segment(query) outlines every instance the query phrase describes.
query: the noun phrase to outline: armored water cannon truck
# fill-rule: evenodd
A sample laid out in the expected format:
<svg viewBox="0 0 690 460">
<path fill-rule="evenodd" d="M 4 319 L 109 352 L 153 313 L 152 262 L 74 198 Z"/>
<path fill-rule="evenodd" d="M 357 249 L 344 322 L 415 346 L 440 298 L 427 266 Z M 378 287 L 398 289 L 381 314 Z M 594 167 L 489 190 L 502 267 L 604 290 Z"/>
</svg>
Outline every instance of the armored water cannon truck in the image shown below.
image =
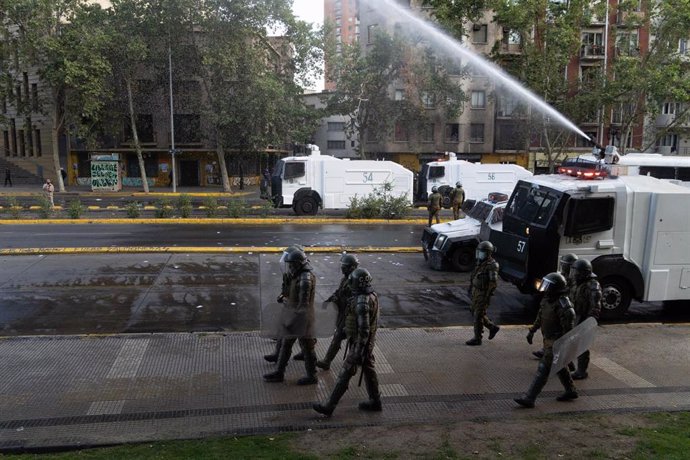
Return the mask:
<svg viewBox="0 0 690 460">
<path fill-rule="evenodd" d="M 559 256 L 572 253 L 591 262 L 603 290 L 602 318 L 619 317 L 627 312 L 632 299 L 640 301 L 674 301 L 690 299 L 690 206 L 690 189 L 649 176 L 600 177 L 596 179 L 575 178 L 568 175 L 545 175 L 519 181 L 504 210 L 502 230 L 491 230 L 490 240 L 496 247 L 495 256 L 500 265 L 500 277 L 513 283 L 523 292 L 534 292 L 543 276 L 557 269 Z"/>
<path fill-rule="evenodd" d="M 422 236 L 422 247 L 424 256 L 432 269 L 439 270 L 450 270 L 465 272 L 472 270 L 476 265 L 475 254 L 476 246 L 482 241 L 487 240 L 491 229 L 500 229 L 504 210 L 509 196 L 501 193 L 490 193 L 488 198 L 480 201 L 466 200 L 463 205 L 464 217 L 453 221 L 438 224 L 424 228 Z"/>
<path fill-rule="evenodd" d="M 424 165 L 419 174 L 417 200 L 426 201 L 434 186 L 438 187 L 442 197 L 442 206 L 448 209 L 451 205 L 450 191 L 456 187 L 456 182 L 461 182 L 465 193 L 465 198 L 479 201 L 487 197 L 489 193 L 499 193 L 510 194 L 518 180 L 532 177 L 532 173 L 519 165 L 509 164 L 492 164 L 474 163 L 463 160 L 458 160 L 456 154 L 452 152 L 446 152 L 447 159 L 430 162 Z"/>
<path fill-rule="evenodd" d="M 271 189 L 273 203 L 277 207 L 292 207 L 297 215 L 315 215 L 319 209 L 341 209 L 349 207 L 351 198 L 367 196 L 377 190 L 381 190 L 389 183 L 391 188 L 388 193 L 396 197 L 403 196 L 412 206 L 414 174 L 396 162 L 389 161 L 355 160 L 341 159 L 326 155 L 321 155 L 318 146 L 309 146 L 311 154 L 307 156 L 295 156 L 283 158 L 277 162 L 272 176 Z"/>
</svg>

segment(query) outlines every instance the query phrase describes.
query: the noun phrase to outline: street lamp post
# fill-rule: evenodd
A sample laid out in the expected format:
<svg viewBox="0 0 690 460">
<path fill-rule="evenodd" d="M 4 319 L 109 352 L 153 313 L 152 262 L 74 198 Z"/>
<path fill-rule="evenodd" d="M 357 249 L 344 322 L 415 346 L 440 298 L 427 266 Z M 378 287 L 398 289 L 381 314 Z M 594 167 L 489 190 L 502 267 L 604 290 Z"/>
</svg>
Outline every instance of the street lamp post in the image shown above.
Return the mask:
<svg viewBox="0 0 690 460">
<path fill-rule="evenodd" d="M 172 183 L 173 193 L 176 193 L 176 175 L 175 156 L 176 152 L 175 147 L 174 120 L 173 98 L 172 77 L 172 68 L 171 51 L 170 40 L 169 42 L 168 50 L 169 72 L 169 93 L 170 115 L 171 143 L 172 179 Z"/>
</svg>

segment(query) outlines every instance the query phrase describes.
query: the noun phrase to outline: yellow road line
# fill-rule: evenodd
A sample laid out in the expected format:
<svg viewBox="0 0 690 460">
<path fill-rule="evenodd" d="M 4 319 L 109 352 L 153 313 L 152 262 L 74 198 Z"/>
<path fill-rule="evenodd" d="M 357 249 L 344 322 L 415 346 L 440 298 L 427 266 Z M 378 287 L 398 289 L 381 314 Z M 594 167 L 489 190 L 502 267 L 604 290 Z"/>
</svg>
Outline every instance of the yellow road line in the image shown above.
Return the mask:
<svg viewBox="0 0 690 460">
<path fill-rule="evenodd" d="M 271 225 L 280 224 L 303 225 L 321 225 L 336 224 L 359 225 L 416 225 L 426 224 L 427 220 L 422 218 L 414 219 L 387 220 L 381 219 L 357 219 L 335 218 L 303 218 L 287 217 L 257 218 L 166 218 L 155 219 L 151 218 L 135 219 L 120 218 L 106 219 L 95 218 L 91 219 L 20 219 L 14 220 L 0 219 L 0 225 L 28 225 L 81 224 L 121 225 L 144 224 L 155 224 L 168 225 L 191 224 L 198 225 L 202 224 L 213 225 Z"/>
<path fill-rule="evenodd" d="M 168 247 L 152 247 L 143 246 L 139 247 L 113 247 L 41 248 L 22 248 L 0 249 L 0 256 L 25 255 L 47 255 L 54 254 L 58 255 L 81 254 L 135 253 L 183 253 L 246 254 L 279 253 L 283 251 L 285 247 L 256 247 L 252 246 L 240 247 L 180 247 L 176 246 Z M 340 253 L 344 252 L 365 253 L 418 253 L 422 252 L 421 248 L 413 247 L 381 247 L 365 246 L 361 247 L 337 246 L 305 248 L 307 253 Z"/>
</svg>

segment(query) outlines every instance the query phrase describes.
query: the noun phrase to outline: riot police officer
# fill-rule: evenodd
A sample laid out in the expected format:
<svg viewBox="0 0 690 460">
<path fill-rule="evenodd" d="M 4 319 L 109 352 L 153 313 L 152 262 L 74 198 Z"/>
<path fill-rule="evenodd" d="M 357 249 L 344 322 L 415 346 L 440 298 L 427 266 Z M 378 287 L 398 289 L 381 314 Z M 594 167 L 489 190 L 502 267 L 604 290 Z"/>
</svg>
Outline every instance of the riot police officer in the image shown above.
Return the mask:
<svg viewBox="0 0 690 460">
<path fill-rule="evenodd" d="M 347 345 L 347 354 L 335 385 L 327 402 L 323 404 L 317 403 L 312 406 L 315 411 L 328 416 L 332 414 L 338 402 L 348 388 L 349 381 L 357 372 L 358 365 L 362 367 L 362 373 L 369 399 L 359 404 L 359 409 L 367 411 L 381 411 L 382 407 L 377 376 L 374 366 L 374 349 L 379 313 L 379 307 L 378 298 L 371 285 L 372 278 L 369 272 L 362 268 L 358 268 L 350 274 L 349 281 L 353 296 L 349 304 L 345 324 L 345 328 L 348 340 Z"/>
<path fill-rule="evenodd" d="M 539 289 L 544 294 L 536 320 L 529 330 L 527 337 L 528 344 L 532 344 L 535 332 L 541 328 L 543 339 L 544 355 L 539 363 L 536 375 L 526 394 L 522 397 L 513 400 L 523 407 L 533 408 L 537 397 L 547 382 L 553 361 L 553 345 L 555 341 L 575 326 L 575 312 L 572 304 L 567 296 L 567 284 L 565 278 L 559 272 L 552 272 L 544 277 Z M 567 401 L 575 399 L 579 396 L 567 368 L 559 369 L 557 374 L 566 391 L 555 399 L 559 401 Z"/>
<path fill-rule="evenodd" d="M 453 219 L 456 220 L 460 218 L 461 214 L 460 210 L 465 200 L 465 193 L 462 187 L 462 182 L 458 181 L 455 188 L 451 191 L 450 196 L 453 212 Z M 462 216 L 464 219 L 464 214 Z"/>
<path fill-rule="evenodd" d="M 488 241 L 483 241 L 476 247 L 476 266 L 471 275 L 469 293 L 472 301 L 471 308 L 474 318 L 474 337 L 465 343 L 470 346 L 476 346 L 481 345 L 484 326 L 489 330 L 489 340 L 493 339 L 501 327 L 496 325 L 488 318 L 487 313 L 491 298 L 497 286 L 499 265 L 492 257 L 495 249 L 492 243 Z"/>
<path fill-rule="evenodd" d="M 572 288 L 570 297 L 574 305 L 578 325 L 589 317 L 593 317 L 598 321 L 601 309 L 602 290 L 600 284 L 596 279 L 596 275 L 592 273 L 592 264 L 587 260 L 583 259 L 579 259 L 572 265 L 571 272 L 571 278 L 574 284 Z M 590 359 L 590 352 L 586 350 L 577 359 L 578 364 L 577 369 L 572 375 L 573 380 L 580 380 L 588 377 L 587 369 Z"/>
<path fill-rule="evenodd" d="M 570 271 L 572 266 L 574 262 L 578 260 L 578 255 L 571 253 L 569 253 L 562 256 L 559 260 L 559 272 L 563 275 L 566 280 L 567 287 L 568 291 L 568 295 L 572 303 L 574 301 L 572 296 L 571 289 L 574 284 L 570 275 Z M 543 349 L 538 351 L 532 352 L 534 356 L 540 359 L 543 357 L 544 353 Z M 570 366 L 573 366 L 571 362 Z"/>
<path fill-rule="evenodd" d="M 439 216 L 441 207 L 442 197 L 438 190 L 438 187 L 434 186 L 432 188 L 432 193 L 428 199 L 428 206 L 427 206 L 429 214 L 428 223 L 429 228 L 432 224 L 432 221 L 435 217 L 436 223 L 440 223 L 440 218 Z"/>
<path fill-rule="evenodd" d="M 288 289 L 284 298 L 285 308 L 290 315 L 286 326 L 289 334 L 282 339 L 280 353 L 278 359 L 278 369 L 274 372 L 264 375 L 264 380 L 268 382 L 282 382 L 284 378 L 284 373 L 291 354 L 294 343 L 298 341 L 304 357 L 306 376 L 297 380 L 299 385 L 317 384 L 316 371 L 316 357 L 314 349 L 316 340 L 312 337 L 314 321 L 315 276 L 304 252 L 296 249 L 286 254 L 284 261 L 287 266 L 286 272 L 289 276 Z"/>
<path fill-rule="evenodd" d="M 337 310 L 337 315 L 335 329 L 333 337 L 325 356 L 322 360 L 317 361 L 316 366 L 322 369 L 328 370 L 332 361 L 335 357 L 340 349 L 342 341 L 346 338 L 345 327 L 345 320 L 350 299 L 352 292 L 349 282 L 349 275 L 358 267 L 359 262 L 356 256 L 351 254 L 344 254 L 341 258 L 341 271 L 343 275 L 338 288 L 326 301 L 335 303 Z"/>
</svg>

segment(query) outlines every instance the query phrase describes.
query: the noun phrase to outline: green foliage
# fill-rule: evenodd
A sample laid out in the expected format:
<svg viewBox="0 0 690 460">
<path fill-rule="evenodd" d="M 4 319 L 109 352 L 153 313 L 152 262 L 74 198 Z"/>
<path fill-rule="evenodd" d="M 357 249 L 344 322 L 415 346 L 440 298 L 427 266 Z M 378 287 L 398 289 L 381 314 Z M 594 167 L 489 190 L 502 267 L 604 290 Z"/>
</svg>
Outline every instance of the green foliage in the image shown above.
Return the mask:
<svg viewBox="0 0 690 460">
<path fill-rule="evenodd" d="M 237 218 L 241 217 L 245 215 L 247 210 L 247 206 L 245 200 L 241 199 L 230 199 L 226 204 L 227 216 L 233 218 Z"/>
<path fill-rule="evenodd" d="M 77 199 L 70 202 L 67 210 L 68 214 L 71 219 L 79 219 L 82 215 L 85 210 L 85 208 L 81 202 L 81 201 Z"/>
<path fill-rule="evenodd" d="M 357 196 L 351 198 L 346 217 L 354 219 L 369 219 L 373 218 L 394 219 L 402 219 L 409 215 L 411 208 L 407 199 L 404 195 L 396 196 L 392 196 L 392 184 L 386 182 L 382 187 L 374 189 L 373 193 L 361 198 Z"/>
<path fill-rule="evenodd" d="M 192 212 L 192 204 L 191 197 L 187 194 L 180 194 L 176 202 L 176 208 L 181 218 L 187 218 L 191 216 Z"/>
<path fill-rule="evenodd" d="M 217 216 L 219 207 L 218 200 L 214 197 L 210 196 L 204 198 L 203 203 L 207 217 L 212 218 Z"/>
<path fill-rule="evenodd" d="M 5 201 L 7 209 L 13 219 L 19 219 L 20 217 L 21 208 L 18 203 L 17 199 L 13 196 L 8 196 Z"/>
<path fill-rule="evenodd" d="M 275 209 L 272 202 L 270 201 L 262 201 L 260 205 L 259 204 L 259 209 L 258 211 L 260 216 L 263 217 L 267 217 L 275 212 Z"/>
<path fill-rule="evenodd" d="M 139 218 L 141 214 L 141 207 L 140 203 L 136 202 L 130 202 L 125 205 L 125 209 L 127 217 L 132 219 Z"/>
<path fill-rule="evenodd" d="M 650 419 L 655 422 L 655 426 L 636 429 L 636 434 L 641 440 L 633 458 L 638 459 L 656 458 L 671 459 L 686 459 L 690 448 L 690 413 L 684 412 L 678 412 L 676 413 L 662 413 L 649 416 Z"/>
<path fill-rule="evenodd" d="M 155 207 L 156 205 L 155 216 L 157 218 L 169 218 L 173 216 L 173 208 L 171 200 L 167 198 L 162 198 L 156 202 Z"/>
<path fill-rule="evenodd" d="M 53 215 L 54 211 L 53 207 L 51 204 L 50 199 L 46 197 L 41 195 L 41 196 L 37 197 L 36 201 L 39 208 L 38 213 L 40 218 L 47 219 Z"/>
</svg>

